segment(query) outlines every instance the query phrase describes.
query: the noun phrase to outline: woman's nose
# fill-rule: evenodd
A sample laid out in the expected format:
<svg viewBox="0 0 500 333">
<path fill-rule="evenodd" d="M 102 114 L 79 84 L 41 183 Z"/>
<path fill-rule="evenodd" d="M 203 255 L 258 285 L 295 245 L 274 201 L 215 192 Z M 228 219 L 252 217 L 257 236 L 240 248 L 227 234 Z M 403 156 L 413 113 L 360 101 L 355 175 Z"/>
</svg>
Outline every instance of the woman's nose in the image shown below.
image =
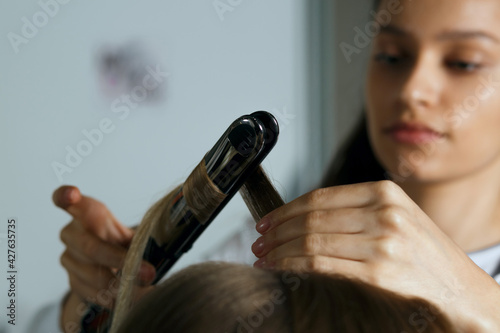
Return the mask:
<svg viewBox="0 0 500 333">
<path fill-rule="evenodd" d="M 411 109 L 422 109 L 431 108 L 439 102 L 443 83 L 440 75 L 439 66 L 430 56 L 422 56 L 414 62 L 414 64 L 410 67 L 406 78 L 403 83 L 400 97 L 405 106 Z"/>
</svg>

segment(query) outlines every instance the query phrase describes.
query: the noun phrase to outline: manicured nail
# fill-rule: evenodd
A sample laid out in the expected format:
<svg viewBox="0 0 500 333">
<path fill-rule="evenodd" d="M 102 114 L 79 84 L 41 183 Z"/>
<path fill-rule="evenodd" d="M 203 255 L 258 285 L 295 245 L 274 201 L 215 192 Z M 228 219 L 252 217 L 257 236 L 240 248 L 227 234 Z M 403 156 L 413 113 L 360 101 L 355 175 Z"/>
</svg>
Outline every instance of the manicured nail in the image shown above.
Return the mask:
<svg viewBox="0 0 500 333">
<path fill-rule="evenodd" d="M 144 282 L 152 282 L 154 279 L 156 275 L 156 273 L 154 268 L 152 265 L 144 263 L 142 263 L 140 267 L 139 273 L 141 281 Z"/>
<path fill-rule="evenodd" d="M 261 268 L 269 269 L 273 269 L 276 267 L 276 263 L 274 261 L 270 261 L 265 258 L 265 257 L 258 260 L 254 263 L 254 267 Z"/>
<path fill-rule="evenodd" d="M 257 256 L 258 256 L 263 253 L 265 243 L 263 237 L 259 237 L 253 244 L 251 248 L 253 253 Z"/>
<path fill-rule="evenodd" d="M 261 268 L 265 267 L 266 263 L 266 259 L 265 258 L 261 258 L 254 263 L 254 267 Z"/>
<path fill-rule="evenodd" d="M 261 221 L 260 220 L 256 226 L 256 228 L 257 232 L 261 233 L 261 234 L 266 232 L 270 227 L 270 223 L 268 219 L 267 218 L 263 218 Z"/>
</svg>

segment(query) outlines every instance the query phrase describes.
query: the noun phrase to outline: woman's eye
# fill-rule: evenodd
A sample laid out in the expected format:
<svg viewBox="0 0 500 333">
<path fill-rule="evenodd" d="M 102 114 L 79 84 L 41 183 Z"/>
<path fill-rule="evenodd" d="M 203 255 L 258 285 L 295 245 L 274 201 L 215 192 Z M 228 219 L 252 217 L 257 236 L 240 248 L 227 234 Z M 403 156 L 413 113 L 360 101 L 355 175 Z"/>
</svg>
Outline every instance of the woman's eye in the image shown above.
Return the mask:
<svg viewBox="0 0 500 333">
<path fill-rule="evenodd" d="M 450 61 L 446 64 L 451 68 L 466 72 L 471 72 L 480 68 L 481 68 L 481 64 L 471 62 L 461 61 Z"/>
<path fill-rule="evenodd" d="M 375 56 L 375 61 L 388 64 L 396 64 L 401 61 L 401 57 L 384 53 L 380 53 Z"/>
</svg>

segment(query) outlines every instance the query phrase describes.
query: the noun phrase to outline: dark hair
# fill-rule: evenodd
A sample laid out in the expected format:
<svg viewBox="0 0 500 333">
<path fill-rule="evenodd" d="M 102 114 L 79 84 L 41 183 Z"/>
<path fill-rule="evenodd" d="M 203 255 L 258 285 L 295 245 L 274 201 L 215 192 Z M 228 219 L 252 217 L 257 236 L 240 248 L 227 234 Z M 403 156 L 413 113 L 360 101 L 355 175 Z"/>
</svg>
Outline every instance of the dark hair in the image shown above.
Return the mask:
<svg viewBox="0 0 500 333">
<path fill-rule="evenodd" d="M 344 185 L 372 181 L 378 181 L 388 179 L 388 174 L 377 160 L 374 153 L 369 140 L 367 128 L 367 120 L 364 111 L 362 116 L 351 134 L 340 148 L 329 166 L 321 183 L 321 187 L 325 187 L 339 185 Z M 373 0 L 373 9 L 377 10 L 381 4 L 381 0 Z"/>
<path fill-rule="evenodd" d="M 368 284 L 341 276 L 329 276 L 316 273 L 306 274 L 264 270 L 238 264 L 209 262 L 192 266 L 171 277 L 147 295 L 132 310 L 118 329 L 119 333 L 151 332 L 190 333 L 198 332 L 215 333 L 223 332 L 232 333 L 246 332 L 261 333 L 329 333 L 333 332 L 352 333 L 382 332 L 387 333 L 416 332 L 425 327 L 428 333 L 451 333 L 456 332 L 448 319 L 434 306 L 420 298 L 408 298 Z"/>
<path fill-rule="evenodd" d="M 323 187 L 352 184 L 357 183 L 383 180 L 388 178 L 386 172 L 376 158 L 369 141 L 366 116 L 363 115 L 359 121 L 351 134 L 340 148 L 328 168 L 321 185 Z"/>
</svg>

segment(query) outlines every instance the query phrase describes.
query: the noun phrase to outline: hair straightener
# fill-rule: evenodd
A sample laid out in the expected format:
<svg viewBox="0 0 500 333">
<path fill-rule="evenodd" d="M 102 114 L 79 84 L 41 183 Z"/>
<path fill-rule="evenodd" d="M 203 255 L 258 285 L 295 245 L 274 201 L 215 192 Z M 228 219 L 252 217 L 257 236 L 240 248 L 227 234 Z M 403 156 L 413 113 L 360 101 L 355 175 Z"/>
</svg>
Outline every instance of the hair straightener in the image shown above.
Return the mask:
<svg viewBox="0 0 500 333">
<path fill-rule="evenodd" d="M 235 120 L 216 143 L 210 151 L 205 155 L 204 160 L 208 176 L 213 183 L 225 196 L 206 221 L 198 221 L 188 205 L 181 189 L 174 198 L 169 222 L 171 226 L 163 226 L 169 231 L 158 235 L 150 237 L 142 258 L 155 266 L 156 274 L 153 284 L 157 283 L 169 270 L 182 255 L 190 249 L 195 241 L 215 218 L 246 181 L 254 172 L 275 145 L 279 134 L 279 126 L 273 115 L 264 111 L 258 111 L 249 115 L 245 115 Z M 110 313 L 97 306 L 93 306 L 82 320 L 82 332 L 106 332 L 110 321 Z"/>
<path fill-rule="evenodd" d="M 238 118 L 233 122 L 211 150 L 205 155 L 204 159 L 208 176 L 217 188 L 227 196 L 225 198 L 206 221 L 198 221 L 189 208 L 183 195 L 181 188 L 174 200 L 170 222 L 176 226 L 172 232 L 165 233 L 165 239 L 158 239 L 151 237 L 148 242 L 143 258 L 153 264 L 156 269 L 155 283 L 159 281 L 177 261 L 183 253 L 189 250 L 194 242 L 208 226 L 260 164 L 275 145 L 279 132 L 278 122 L 271 114 L 264 111 L 260 111 Z"/>
</svg>

